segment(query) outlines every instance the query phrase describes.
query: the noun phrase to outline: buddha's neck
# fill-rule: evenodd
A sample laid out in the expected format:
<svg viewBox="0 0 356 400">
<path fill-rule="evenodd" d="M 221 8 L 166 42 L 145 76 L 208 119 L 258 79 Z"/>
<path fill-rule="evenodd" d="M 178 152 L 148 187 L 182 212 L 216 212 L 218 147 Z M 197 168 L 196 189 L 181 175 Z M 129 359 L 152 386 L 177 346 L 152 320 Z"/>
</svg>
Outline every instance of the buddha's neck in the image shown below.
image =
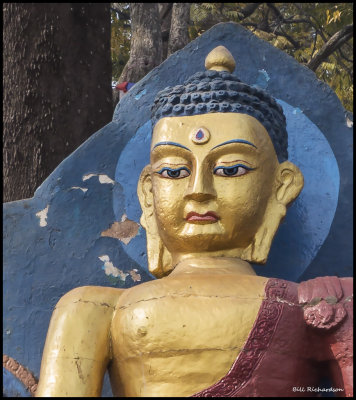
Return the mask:
<svg viewBox="0 0 356 400">
<path fill-rule="evenodd" d="M 212 273 L 223 274 L 225 273 L 243 275 L 257 275 L 249 263 L 238 258 L 232 257 L 212 256 L 214 257 L 204 256 L 187 256 L 179 258 L 176 262 L 176 266 L 170 275 L 174 275 L 182 273 L 192 273 L 197 274 Z"/>
</svg>

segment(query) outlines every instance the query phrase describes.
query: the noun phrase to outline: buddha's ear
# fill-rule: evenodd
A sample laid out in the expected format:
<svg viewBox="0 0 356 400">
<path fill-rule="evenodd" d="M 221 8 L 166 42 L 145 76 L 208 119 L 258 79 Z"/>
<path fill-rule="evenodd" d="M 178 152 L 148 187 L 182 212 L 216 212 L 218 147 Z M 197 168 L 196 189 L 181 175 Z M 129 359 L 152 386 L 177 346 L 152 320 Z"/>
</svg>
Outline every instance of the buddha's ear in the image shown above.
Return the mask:
<svg viewBox="0 0 356 400">
<path fill-rule="evenodd" d="M 158 232 L 156 219 L 154 213 L 153 198 L 151 172 L 151 166 L 147 165 L 142 172 L 138 183 L 137 192 L 143 214 L 140 219 L 141 226 L 145 228 L 147 240 L 147 247 L 148 269 L 155 277 L 160 278 L 170 273 L 173 268 L 171 255 L 163 243 Z"/>
<path fill-rule="evenodd" d="M 298 167 L 289 161 L 286 161 L 279 165 L 279 169 L 276 176 L 277 184 L 277 188 L 276 197 L 277 201 L 285 205 L 286 207 L 294 201 L 302 190 L 304 183 L 303 175 L 302 174 Z"/>
<path fill-rule="evenodd" d="M 273 239 L 282 220 L 285 217 L 287 208 L 297 197 L 303 188 L 304 181 L 303 176 L 299 168 L 290 162 L 286 161 L 279 165 L 276 174 L 274 186 L 271 196 L 267 205 L 263 221 L 255 236 L 252 244 L 246 248 L 242 256 L 243 259 L 255 263 L 262 264 L 266 263 L 267 259 Z"/>
</svg>

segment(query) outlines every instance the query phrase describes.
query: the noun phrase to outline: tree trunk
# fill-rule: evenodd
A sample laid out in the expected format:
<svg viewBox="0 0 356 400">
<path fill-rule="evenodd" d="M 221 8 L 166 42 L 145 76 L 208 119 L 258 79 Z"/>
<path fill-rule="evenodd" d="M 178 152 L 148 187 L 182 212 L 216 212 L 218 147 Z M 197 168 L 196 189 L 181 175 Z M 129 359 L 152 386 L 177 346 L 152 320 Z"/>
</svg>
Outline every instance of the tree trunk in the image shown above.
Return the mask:
<svg viewBox="0 0 356 400">
<path fill-rule="evenodd" d="M 173 6 L 170 31 L 168 47 L 168 56 L 184 47 L 189 41 L 188 26 L 190 18 L 190 9 L 191 3 L 174 3 Z"/>
<path fill-rule="evenodd" d="M 173 3 L 159 3 L 159 12 L 161 28 L 162 42 L 162 61 L 166 59 L 167 58 L 169 37 L 171 24 L 172 13 L 172 9 Z"/>
<path fill-rule="evenodd" d="M 161 63 L 162 59 L 162 42 L 160 20 L 159 16 L 158 3 L 130 3 L 131 27 L 131 47 L 129 60 L 125 66 L 118 82 L 128 81 L 136 83 L 155 67 Z"/>
<path fill-rule="evenodd" d="M 3 37 L 4 53 L 3 86 L 4 90 L 3 109 L 4 115 L 3 152 L 4 190 L 3 201 L 11 201 L 33 196 L 34 191 L 62 160 L 72 152 L 92 134 L 112 119 L 110 36 L 110 5 L 95 3 L 4 3 L 3 8 Z"/>
</svg>

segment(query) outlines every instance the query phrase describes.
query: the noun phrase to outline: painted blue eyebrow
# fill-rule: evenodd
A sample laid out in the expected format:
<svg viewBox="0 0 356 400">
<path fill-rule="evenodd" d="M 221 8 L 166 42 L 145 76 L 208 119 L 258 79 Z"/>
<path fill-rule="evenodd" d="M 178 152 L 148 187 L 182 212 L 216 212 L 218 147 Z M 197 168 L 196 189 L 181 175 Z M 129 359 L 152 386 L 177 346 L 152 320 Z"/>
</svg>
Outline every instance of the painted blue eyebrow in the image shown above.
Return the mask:
<svg viewBox="0 0 356 400">
<path fill-rule="evenodd" d="M 211 149 L 212 150 L 216 148 L 227 144 L 234 143 L 240 143 L 247 144 L 256 148 L 257 150 L 257 147 L 252 143 L 246 140 L 238 139 L 234 139 L 222 143 L 216 146 Z"/>
<path fill-rule="evenodd" d="M 188 148 L 178 143 L 174 142 L 167 141 L 165 142 L 160 142 L 155 145 L 152 150 L 157 147 L 163 145 L 171 145 L 183 148 L 191 152 L 192 151 Z"/>
</svg>

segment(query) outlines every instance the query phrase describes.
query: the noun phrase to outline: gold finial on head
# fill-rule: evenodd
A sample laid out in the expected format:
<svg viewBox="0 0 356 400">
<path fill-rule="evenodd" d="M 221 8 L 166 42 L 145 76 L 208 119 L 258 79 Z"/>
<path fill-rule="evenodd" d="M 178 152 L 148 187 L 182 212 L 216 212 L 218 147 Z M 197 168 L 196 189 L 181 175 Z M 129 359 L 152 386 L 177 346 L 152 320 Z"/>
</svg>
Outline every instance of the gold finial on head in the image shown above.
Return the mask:
<svg viewBox="0 0 356 400">
<path fill-rule="evenodd" d="M 234 59 L 232 55 L 228 49 L 221 45 L 212 50 L 207 56 L 205 60 L 205 66 L 207 70 L 226 71 L 231 73 L 234 71 L 236 64 Z"/>
</svg>

